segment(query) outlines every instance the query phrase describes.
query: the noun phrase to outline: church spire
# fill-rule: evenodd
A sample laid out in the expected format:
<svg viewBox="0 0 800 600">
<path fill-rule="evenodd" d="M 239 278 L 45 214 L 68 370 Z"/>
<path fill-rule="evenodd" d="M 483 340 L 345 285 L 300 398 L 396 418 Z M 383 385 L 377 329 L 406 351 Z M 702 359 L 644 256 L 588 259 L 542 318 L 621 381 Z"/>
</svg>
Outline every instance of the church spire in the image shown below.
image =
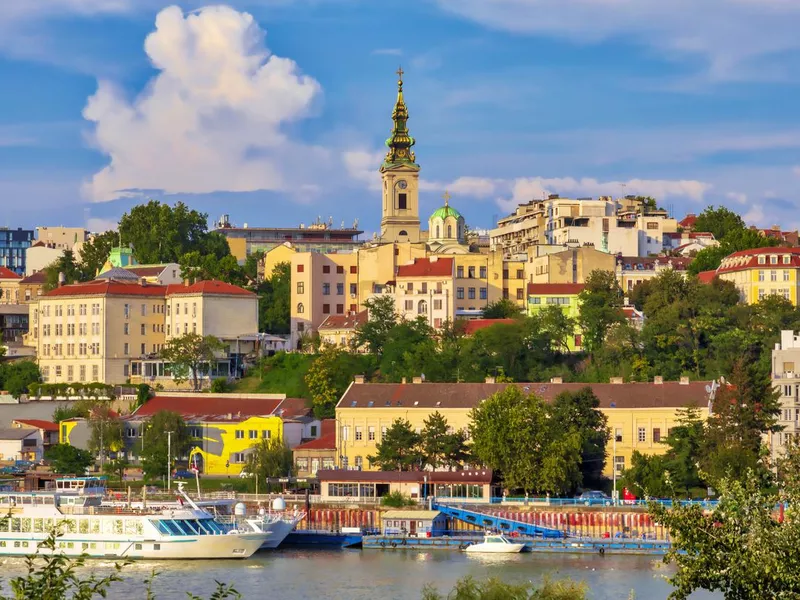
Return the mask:
<svg viewBox="0 0 800 600">
<path fill-rule="evenodd" d="M 415 162 L 415 153 L 410 149 L 415 143 L 414 138 L 410 136 L 407 125 L 408 112 L 403 95 L 403 71 L 400 67 L 397 72 L 398 78 L 398 93 L 392 116 L 394 123 L 391 136 L 385 142 L 389 149 L 382 165 L 382 169 L 389 168 L 400 165 L 405 165 L 418 168 Z"/>
</svg>

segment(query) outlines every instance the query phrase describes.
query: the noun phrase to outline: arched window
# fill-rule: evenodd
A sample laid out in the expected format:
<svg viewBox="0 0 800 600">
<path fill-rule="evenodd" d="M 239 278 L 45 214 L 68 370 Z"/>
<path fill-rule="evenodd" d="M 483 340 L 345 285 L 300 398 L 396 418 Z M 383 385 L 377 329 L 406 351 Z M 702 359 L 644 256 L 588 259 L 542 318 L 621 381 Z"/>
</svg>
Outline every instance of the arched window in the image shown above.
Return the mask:
<svg viewBox="0 0 800 600">
<path fill-rule="evenodd" d="M 452 238 L 452 225 L 448 225 L 447 228 L 447 236 L 448 238 Z"/>
<path fill-rule="evenodd" d="M 436 231 L 435 237 L 436 239 L 440 238 L 440 227 L 437 223 L 436 227 L 435 231 Z"/>
<path fill-rule="evenodd" d="M 304 307 L 303 303 L 298 303 L 297 306 L 297 311 L 296 309 L 297 314 L 303 314 L 304 312 Z"/>
<path fill-rule="evenodd" d="M 459 239 L 463 237 L 463 224 L 459 224 L 458 227 L 458 235 Z"/>
<path fill-rule="evenodd" d="M 398 235 L 402 236 L 406 236 L 408 235 L 406 231 L 407 230 L 401 230 Z"/>
<path fill-rule="evenodd" d="M 427 303 L 425 300 L 421 300 L 418 305 L 418 314 L 422 315 L 427 314 Z"/>
</svg>

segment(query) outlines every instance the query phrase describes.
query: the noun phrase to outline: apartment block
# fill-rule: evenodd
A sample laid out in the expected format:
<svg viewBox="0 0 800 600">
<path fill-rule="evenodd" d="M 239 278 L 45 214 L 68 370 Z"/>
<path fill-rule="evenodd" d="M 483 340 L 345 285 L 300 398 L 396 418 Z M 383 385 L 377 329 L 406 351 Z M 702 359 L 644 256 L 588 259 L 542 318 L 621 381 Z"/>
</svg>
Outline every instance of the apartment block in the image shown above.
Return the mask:
<svg viewBox="0 0 800 600">
<path fill-rule="evenodd" d="M 773 386 L 780 394 L 779 400 L 781 408 L 778 424 L 784 429 L 780 432 L 768 434 L 771 457 L 773 461 L 779 458 L 785 453 L 787 445 L 792 441 L 797 442 L 797 437 L 800 430 L 800 335 L 790 330 L 783 330 L 781 334 L 781 341 L 775 344 L 772 354 L 772 380 Z"/>
<path fill-rule="evenodd" d="M 34 231 L 17 228 L 16 230 L 5 227 L 0 227 L 0 267 L 5 267 L 19 275 L 24 276 L 26 272 L 26 250 L 32 245 L 34 238 Z"/>
</svg>

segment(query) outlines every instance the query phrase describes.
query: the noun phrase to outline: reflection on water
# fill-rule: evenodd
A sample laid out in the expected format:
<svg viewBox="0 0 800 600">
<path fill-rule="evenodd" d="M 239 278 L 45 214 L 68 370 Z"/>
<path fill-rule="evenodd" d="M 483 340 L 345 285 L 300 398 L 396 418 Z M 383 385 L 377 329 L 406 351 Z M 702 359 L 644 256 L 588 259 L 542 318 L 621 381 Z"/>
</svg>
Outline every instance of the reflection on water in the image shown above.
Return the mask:
<svg viewBox="0 0 800 600">
<path fill-rule="evenodd" d="M 592 600 L 627 600 L 632 589 L 639 600 L 662 600 L 669 594 L 670 586 L 663 578 L 669 574 L 658 559 L 649 557 L 621 556 L 532 554 L 482 555 L 443 551 L 422 552 L 402 551 L 320 551 L 286 550 L 262 552 L 245 561 L 171 561 L 134 563 L 123 570 L 125 581 L 114 588 L 109 598 L 141 598 L 142 582 L 154 569 L 160 573 L 153 584 L 158 600 L 186 599 L 186 591 L 208 597 L 216 580 L 233 584 L 245 599 L 278 598 L 282 600 L 303 600 L 310 598 L 337 600 L 418 600 L 423 586 L 429 583 L 448 591 L 458 579 L 468 574 L 478 577 L 492 576 L 515 582 L 540 581 L 543 576 L 568 577 L 587 582 Z M 6 593 L 8 579 L 23 572 L 24 564 L 19 558 L 0 561 L 4 581 L 1 587 Z M 109 572 L 114 564 L 107 561 L 93 561 L 87 567 L 97 574 Z M 719 599 L 721 595 L 697 593 L 692 600 Z"/>
</svg>

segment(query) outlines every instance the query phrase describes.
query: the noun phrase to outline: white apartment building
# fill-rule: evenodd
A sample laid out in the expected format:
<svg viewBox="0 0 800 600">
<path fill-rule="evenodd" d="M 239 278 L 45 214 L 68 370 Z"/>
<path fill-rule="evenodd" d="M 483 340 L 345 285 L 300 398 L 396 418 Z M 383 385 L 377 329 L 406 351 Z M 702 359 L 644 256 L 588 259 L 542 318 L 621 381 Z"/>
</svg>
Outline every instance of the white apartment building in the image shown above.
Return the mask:
<svg viewBox="0 0 800 600">
<path fill-rule="evenodd" d="M 800 336 L 789 330 L 781 331 L 781 341 L 775 344 L 775 348 L 772 352 L 772 380 L 774 388 L 780 392 L 780 399 L 781 411 L 778 424 L 783 427 L 783 431 L 776 433 L 769 434 L 769 444 L 773 461 L 784 453 L 786 446 L 790 439 L 796 438 L 800 429 Z"/>
<path fill-rule="evenodd" d="M 413 320 L 423 316 L 430 326 L 439 329 L 444 323 L 455 319 L 453 291 L 454 285 L 454 258 L 435 256 L 428 258 L 417 258 L 410 264 L 397 267 L 396 284 L 393 291 L 395 299 L 396 312 L 403 320 Z"/>
</svg>

